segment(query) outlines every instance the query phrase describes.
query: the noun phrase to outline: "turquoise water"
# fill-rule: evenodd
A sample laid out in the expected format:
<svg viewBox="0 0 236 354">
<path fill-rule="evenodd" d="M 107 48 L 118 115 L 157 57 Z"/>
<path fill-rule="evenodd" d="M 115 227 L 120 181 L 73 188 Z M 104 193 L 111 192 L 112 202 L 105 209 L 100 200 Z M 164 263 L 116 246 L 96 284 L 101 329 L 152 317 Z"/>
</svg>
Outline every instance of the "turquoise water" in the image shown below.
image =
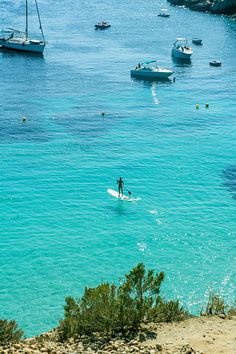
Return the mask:
<svg viewBox="0 0 236 354">
<path fill-rule="evenodd" d="M 166 274 L 163 295 L 178 298 L 190 311 L 198 311 L 204 302 L 210 287 L 220 292 L 230 304 L 235 297 L 236 199 L 236 100 L 235 89 L 236 23 L 224 17 L 192 12 L 183 8 L 171 7 L 163 1 L 131 1 L 127 4 L 120 0 L 67 2 L 41 0 L 39 4 L 48 44 L 43 58 L 12 52 L 0 52 L 1 81 L 0 156 L 1 165 L 0 188 L 0 268 L 0 318 L 16 319 L 29 336 L 53 328 L 62 316 L 65 295 L 80 296 L 85 285 L 94 286 L 100 282 L 116 280 L 139 262 Z M 176 82 L 162 83 L 138 81 L 130 79 L 129 70 L 140 61 L 157 59 L 162 66 L 175 69 Z M 176 36 L 199 37 L 203 39 L 203 47 L 193 46 L 194 54 L 189 66 L 173 62 L 170 53 Z M 5 1 L 0 4 L 2 26 L 20 27 L 24 19 L 24 1 Z M 107 188 L 116 188 L 116 179 L 123 176 L 128 189 L 141 200 L 131 203 L 116 201 L 105 192 Z M 93 25 L 102 19 L 110 20 L 112 27 L 106 31 L 94 31 Z M 167 6 L 172 17 L 168 19 L 156 17 L 159 9 Z M 208 62 L 215 59 L 222 60 L 222 68 L 210 67 Z M 35 15 L 32 11 L 30 27 L 37 34 Z M 22 124 L 23 115 L 28 119 Z M 194 109 L 198 102 L 200 110 Z M 211 106 L 205 110 L 206 102 Z"/>
</svg>

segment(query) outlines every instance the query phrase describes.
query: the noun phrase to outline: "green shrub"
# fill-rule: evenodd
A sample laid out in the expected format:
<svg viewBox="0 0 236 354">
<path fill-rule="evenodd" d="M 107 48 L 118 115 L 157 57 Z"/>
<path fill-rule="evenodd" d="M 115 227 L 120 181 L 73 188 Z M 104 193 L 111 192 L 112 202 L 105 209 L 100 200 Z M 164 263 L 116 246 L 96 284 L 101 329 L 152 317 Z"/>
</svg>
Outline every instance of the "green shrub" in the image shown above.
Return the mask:
<svg viewBox="0 0 236 354">
<path fill-rule="evenodd" d="M 224 302 L 224 299 L 222 298 L 217 294 L 216 294 L 212 291 L 210 291 L 208 300 L 205 311 L 206 315 L 214 315 L 225 314 L 226 312 L 226 306 Z"/>
<path fill-rule="evenodd" d="M 227 314 L 230 316 L 236 316 L 236 307 L 230 307 Z"/>
<path fill-rule="evenodd" d="M 160 299 L 160 300 L 157 306 L 151 311 L 150 315 L 150 319 L 154 321 L 155 322 L 178 322 L 186 319 L 190 317 L 191 316 L 188 311 L 187 311 L 180 305 L 179 300 L 175 301 L 171 300 L 167 301 Z"/>
<path fill-rule="evenodd" d="M 110 285 L 106 283 L 100 285 L 95 288 L 86 288 L 81 299 L 76 300 L 70 297 L 66 298 L 66 304 L 64 308 L 64 318 L 58 327 L 60 340 L 65 340 L 71 337 L 77 337 L 83 335 L 90 335 L 97 333 L 108 336 L 108 337 L 118 333 L 136 332 L 144 319 L 148 317 L 150 310 L 157 305 L 159 298 L 160 287 L 164 277 L 164 273 L 159 273 L 155 274 L 153 270 L 150 270 L 146 273 L 144 264 L 140 263 L 125 276 L 125 281 L 120 286 Z"/>
<path fill-rule="evenodd" d="M 149 270 L 146 275 L 145 271 L 145 267 L 143 263 L 139 263 L 126 277 L 126 281 L 125 284 L 129 293 L 130 297 L 134 300 L 137 316 L 138 325 L 147 317 L 150 310 L 153 306 L 157 306 L 159 299 L 160 288 L 161 284 L 164 279 L 164 272 L 157 273 L 155 276 L 154 270 Z"/>
<path fill-rule="evenodd" d="M 123 329 L 123 324 L 128 327 L 131 322 L 127 316 L 127 311 L 124 316 L 121 315 L 123 302 L 124 302 L 117 288 L 114 284 L 110 285 L 107 282 L 94 288 L 86 288 L 81 299 L 76 300 L 70 297 L 66 298 L 66 304 L 64 308 L 65 309 L 64 313 L 65 317 L 60 323 L 59 330 L 59 336 L 62 341 L 72 337 L 78 337 L 82 335 L 93 335 L 93 333 L 99 333 L 107 336 L 111 336 L 116 332 Z"/>
<path fill-rule="evenodd" d="M 11 321 L 5 320 L 0 320 L 0 345 L 5 345 L 11 343 L 16 343 L 20 341 L 20 340 L 23 335 L 23 331 L 22 330 L 18 328 L 18 325 L 15 320 L 9 320 Z"/>
</svg>

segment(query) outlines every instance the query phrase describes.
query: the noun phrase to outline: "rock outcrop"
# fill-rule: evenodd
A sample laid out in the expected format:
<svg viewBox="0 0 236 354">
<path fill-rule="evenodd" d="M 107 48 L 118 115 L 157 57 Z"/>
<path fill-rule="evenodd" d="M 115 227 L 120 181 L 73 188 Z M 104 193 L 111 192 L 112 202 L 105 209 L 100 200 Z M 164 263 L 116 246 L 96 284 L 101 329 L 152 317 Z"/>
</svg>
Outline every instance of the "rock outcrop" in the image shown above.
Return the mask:
<svg viewBox="0 0 236 354">
<path fill-rule="evenodd" d="M 236 14 L 236 0 L 168 0 L 171 4 L 176 5 L 184 5 L 192 10 L 199 11 L 205 11 L 217 14 L 234 15 Z"/>
</svg>

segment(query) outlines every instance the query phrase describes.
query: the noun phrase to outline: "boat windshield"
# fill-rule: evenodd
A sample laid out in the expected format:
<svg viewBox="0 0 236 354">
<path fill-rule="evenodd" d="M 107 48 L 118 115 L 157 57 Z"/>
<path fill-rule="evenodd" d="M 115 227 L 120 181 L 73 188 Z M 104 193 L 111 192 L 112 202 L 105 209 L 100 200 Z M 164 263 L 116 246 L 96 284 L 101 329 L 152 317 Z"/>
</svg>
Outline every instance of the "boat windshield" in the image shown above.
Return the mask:
<svg viewBox="0 0 236 354">
<path fill-rule="evenodd" d="M 177 46 L 186 46 L 188 43 L 188 39 L 184 38 L 177 38 L 174 44 Z"/>
<path fill-rule="evenodd" d="M 135 68 L 135 70 L 143 70 L 150 71 L 159 70 L 159 66 L 156 65 L 154 66 L 149 65 L 149 64 L 154 63 L 156 63 L 156 61 L 151 61 L 149 62 L 139 64 L 141 63 L 139 63 Z"/>
</svg>

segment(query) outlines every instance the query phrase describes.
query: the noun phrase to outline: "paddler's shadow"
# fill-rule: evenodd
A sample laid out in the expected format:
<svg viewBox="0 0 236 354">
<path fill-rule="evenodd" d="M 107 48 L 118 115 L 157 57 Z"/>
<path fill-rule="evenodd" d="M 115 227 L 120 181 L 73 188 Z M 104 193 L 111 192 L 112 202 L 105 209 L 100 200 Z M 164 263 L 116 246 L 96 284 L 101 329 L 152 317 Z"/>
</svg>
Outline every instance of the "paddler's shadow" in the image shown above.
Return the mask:
<svg viewBox="0 0 236 354">
<path fill-rule="evenodd" d="M 124 202 L 122 200 L 118 200 L 116 204 L 113 208 L 114 213 L 118 215 L 125 215 L 127 214 L 127 210 L 124 205 Z"/>
</svg>

